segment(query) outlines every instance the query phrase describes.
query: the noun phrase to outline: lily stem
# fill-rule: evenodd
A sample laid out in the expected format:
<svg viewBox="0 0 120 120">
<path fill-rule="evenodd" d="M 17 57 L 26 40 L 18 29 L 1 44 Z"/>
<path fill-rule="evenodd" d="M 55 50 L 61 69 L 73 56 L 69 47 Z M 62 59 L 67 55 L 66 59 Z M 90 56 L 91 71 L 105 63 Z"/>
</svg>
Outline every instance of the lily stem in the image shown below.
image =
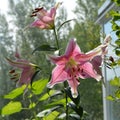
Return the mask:
<svg viewBox="0 0 120 120">
<path fill-rule="evenodd" d="M 55 27 L 54 29 L 55 38 L 57 47 L 58 51 L 59 49 L 59 44 L 57 34 Z"/>
<path fill-rule="evenodd" d="M 66 102 L 66 120 L 68 120 L 68 107 L 67 102 L 68 104 L 68 98 L 67 94 L 65 94 Z"/>
<path fill-rule="evenodd" d="M 65 109 L 66 116 L 66 120 L 68 120 L 68 97 L 66 91 L 65 93 L 66 105 L 66 111 Z M 67 86 L 67 83 L 65 81 L 64 83 L 64 88 L 68 87 Z"/>
</svg>

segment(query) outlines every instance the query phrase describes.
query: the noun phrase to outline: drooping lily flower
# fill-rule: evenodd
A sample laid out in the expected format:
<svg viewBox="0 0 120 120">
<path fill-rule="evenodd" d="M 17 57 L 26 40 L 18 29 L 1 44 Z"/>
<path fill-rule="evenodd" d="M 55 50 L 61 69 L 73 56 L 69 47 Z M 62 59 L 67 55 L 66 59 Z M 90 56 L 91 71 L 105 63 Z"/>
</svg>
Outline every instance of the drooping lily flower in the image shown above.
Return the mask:
<svg viewBox="0 0 120 120">
<path fill-rule="evenodd" d="M 36 71 L 37 65 L 33 64 L 26 60 L 20 59 L 20 55 L 19 55 L 18 51 L 16 51 L 15 56 L 17 59 L 15 61 L 9 60 L 11 59 L 6 58 L 7 62 L 12 66 L 21 70 L 20 79 L 19 77 L 18 84 L 21 85 L 25 84 L 28 85 L 30 83 L 32 78 Z M 13 74 L 14 78 L 20 76 L 14 72 L 16 71 L 14 70 L 10 71 L 11 74 Z"/>
<path fill-rule="evenodd" d="M 52 76 L 50 82 L 48 83 L 48 87 L 50 88 L 54 86 L 55 84 L 66 81 L 66 79 L 71 89 L 72 96 L 75 98 L 78 96 L 77 88 L 80 83 L 79 80 L 79 78 L 85 79 L 86 78 L 93 78 L 99 81 L 102 77 L 102 75 L 99 68 L 101 65 L 103 57 L 106 53 L 106 48 L 107 50 L 108 43 L 105 43 L 99 46 L 91 51 L 87 53 L 82 53 L 79 47 L 76 42 L 72 39 L 69 43 L 66 50 L 65 54 L 61 56 L 54 56 L 50 55 L 48 56 L 51 61 L 55 64 L 56 64 L 56 66 L 53 70 L 52 72 Z M 100 59 L 98 60 L 96 59 L 100 57 Z M 106 38 L 109 39 L 109 38 L 110 37 Z M 97 63 L 97 67 L 96 65 Z"/>
<path fill-rule="evenodd" d="M 43 29 L 54 29 L 54 22 L 56 14 L 56 11 L 58 7 L 61 3 L 57 3 L 54 7 L 50 9 L 50 11 L 45 10 L 43 7 L 39 8 L 35 8 L 35 9 L 32 13 L 31 17 L 33 17 L 37 16 L 38 19 L 33 22 L 30 26 L 31 27 L 37 27 Z"/>
</svg>

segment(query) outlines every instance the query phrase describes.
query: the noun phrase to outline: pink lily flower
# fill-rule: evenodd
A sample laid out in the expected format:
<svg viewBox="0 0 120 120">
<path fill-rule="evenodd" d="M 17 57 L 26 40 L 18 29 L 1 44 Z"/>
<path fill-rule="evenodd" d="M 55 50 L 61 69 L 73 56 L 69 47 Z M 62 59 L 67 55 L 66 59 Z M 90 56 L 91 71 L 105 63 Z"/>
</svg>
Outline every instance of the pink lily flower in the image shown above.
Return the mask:
<svg viewBox="0 0 120 120">
<path fill-rule="evenodd" d="M 65 54 L 61 56 L 54 56 L 50 55 L 48 56 L 51 61 L 55 64 L 56 64 L 56 66 L 53 70 L 52 72 L 52 76 L 50 82 L 48 83 L 48 87 L 51 88 L 56 84 L 62 82 L 67 81 L 71 89 L 71 91 L 73 98 L 76 98 L 78 95 L 77 88 L 80 83 L 79 80 L 79 78 L 85 79 L 86 78 L 93 78 L 97 80 L 97 81 L 101 80 L 102 76 L 99 66 L 100 68 L 102 61 L 103 57 L 106 53 L 106 51 L 108 44 L 107 42 L 99 46 L 91 51 L 87 53 L 82 53 L 79 47 L 76 42 L 72 39 L 69 43 L 66 50 Z M 110 37 L 106 38 L 109 39 L 110 39 Z M 97 63 L 97 67 L 96 65 Z M 101 59 L 98 59 L 99 58 Z"/>
<path fill-rule="evenodd" d="M 54 29 L 54 22 L 56 14 L 56 11 L 58 7 L 61 3 L 56 4 L 52 9 L 51 7 L 50 11 L 45 10 L 43 7 L 39 8 L 35 8 L 35 9 L 32 13 L 31 17 L 37 16 L 39 18 L 33 22 L 30 26 L 31 27 L 37 27 L 43 29 Z"/>
<path fill-rule="evenodd" d="M 17 59 L 15 61 L 9 60 L 11 59 L 6 58 L 7 61 L 10 65 L 19 69 L 22 70 L 21 75 L 20 73 L 20 78 L 18 78 L 19 80 L 18 81 L 18 85 L 23 85 L 24 84 L 28 85 L 31 81 L 32 78 L 36 71 L 37 65 L 33 64 L 26 60 L 20 59 L 20 55 L 19 55 L 18 51 L 16 51 L 15 56 Z M 15 73 L 15 70 L 12 70 L 12 73 L 10 70 L 10 72 L 13 76 L 14 79 L 18 79 L 15 77 L 19 77 L 19 75 Z"/>
</svg>

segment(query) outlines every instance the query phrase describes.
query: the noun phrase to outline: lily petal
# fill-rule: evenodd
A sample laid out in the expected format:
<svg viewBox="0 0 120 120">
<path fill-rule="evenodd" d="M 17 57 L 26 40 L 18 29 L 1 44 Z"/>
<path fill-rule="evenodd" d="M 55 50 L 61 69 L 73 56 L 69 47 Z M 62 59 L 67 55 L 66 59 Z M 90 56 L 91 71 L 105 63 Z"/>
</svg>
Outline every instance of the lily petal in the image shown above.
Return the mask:
<svg viewBox="0 0 120 120">
<path fill-rule="evenodd" d="M 98 81 L 100 81 L 102 77 L 100 77 L 102 76 L 98 74 L 93 67 L 93 65 L 89 62 L 88 62 L 84 63 L 84 64 L 80 66 L 81 71 L 80 72 L 80 77 L 84 79 L 87 78 L 93 78 L 97 80 Z"/>
<path fill-rule="evenodd" d="M 51 88 L 56 84 L 62 82 L 63 82 L 68 79 L 70 79 L 70 78 L 68 74 L 64 69 L 65 69 L 65 66 L 63 65 L 59 66 L 57 66 L 53 69 L 52 73 L 52 77 L 50 82 L 48 83 L 47 87 Z"/>
<path fill-rule="evenodd" d="M 80 54 L 81 51 L 79 47 L 73 39 L 72 38 L 69 42 L 69 43 L 65 52 L 65 56 L 67 57 L 72 56 L 70 55 L 76 56 L 76 54 Z"/>
<path fill-rule="evenodd" d="M 10 60 L 11 59 L 6 58 L 6 59 L 11 66 L 17 67 L 22 69 L 26 68 L 30 66 L 28 63 L 28 61 L 21 60 L 19 61 L 18 59 L 18 62 Z M 22 62 L 21 63 L 21 61 L 22 61 Z"/>
<path fill-rule="evenodd" d="M 22 85 L 23 84 L 29 84 L 33 75 L 35 72 L 34 68 L 28 67 L 30 68 L 24 69 L 23 70 L 21 74 L 20 78 L 18 82 L 18 84 Z"/>
<path fill-rule="evenodd" d="M 50 60 L 55 64 L 60 65 L 64 64 L 65 66 L 65 63 L 69 60 L 64 56 L 58 56 L 48 55 L 48 59 Z"/>
<path fill-rule="evenodd" d="M 71 91 L 73 98 L 76 98 L 78 95 L 77 88 L 80 83 L 78 80 L 73 78 L 73 79 L 68 80 L 69 85 L 71 89 Z"/>
</svg>

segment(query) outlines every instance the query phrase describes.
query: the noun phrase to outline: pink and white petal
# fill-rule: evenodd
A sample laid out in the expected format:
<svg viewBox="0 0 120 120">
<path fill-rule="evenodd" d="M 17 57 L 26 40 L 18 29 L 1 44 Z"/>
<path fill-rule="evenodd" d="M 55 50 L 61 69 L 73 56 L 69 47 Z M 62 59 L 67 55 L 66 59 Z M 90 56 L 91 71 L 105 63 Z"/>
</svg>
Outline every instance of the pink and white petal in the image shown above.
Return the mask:
<svg viewBox="0 0 120 120">
<path fill-rule="evenodd" d="M 86 78 L 93 78 L 97 80 L 98 81 L 100 81 L 102 77 L 102 76 L 97 73 L 90 62 L 87 62 L 85 63 L 81 65 L 80 64 L 80 69 L 81 69 L 79 73 L 79 75 L 80 77 L 85 79 Z"/>
<path fill-rule="evenodd" d="M 102 57 L 101 56 L 97 56 L 93 58 L 91 62 L 91 63 L 93 66 L 93 67 L 98 74 L 102 76 L 102 71 L 101 73 L 100 67 L 102 63 Z"/>
<path fill-rule="evenodd" d="M 25 62 L 18 62 L 10 60 L 11 59 L 6 58 L 6 59 L 11 66 L 17 67 L 22 69 L 27 68 L 31 65 Z"/>
<path fill-rule="evenodd" d="M 106 36 L 104 40 L 104 44 L 109 44 L 111 42 L 111 38 L 112 39 L 110 34 Z"/>
<path fill-rule="evenodd" d="M 72 54 L 72 56 L 76 56 L 76 55 L 81 53 L 81 51 L 79 47 L 75 41 L 73 40 L 75 39 L 71 39 L 69 42 L 65 52 L 65 56 L 68 57 L 70 57 Z"/>
<path fill-rule="evenodd" d="M 30 68 L 28 69 L 23 69 L 22 73 L 21 74 L 20 78 L 18 82 L 18 84 L 22 85 L 23 84 L 29 84 L 35 71 L 33 70 L 35 69 Z"/>
<path fill-rule="evenodd" d="M 50 24 L 54 23 L 54 19 L 51 18 L 47 16 L 45 16 L 40 19 L 45 23 Z"/>
<path fill-rule="evenodd" d="M 51 8 L 50 12 L 48 16 L 54 19 L 56 14 L 56 8 Z"/>
<path fill-rule="evenodd" d="M 105 54 L 103 50 L 103 47 L 105 50 L 106 46 L 107 45 L 101 45 L 96 48 L 92 50 L 91 51 L 84 54 L 79 54 L 75 56 L 77 57 L 75 57 L 79 62 L 88 61 L 92 60 L 94 57 L 102 55 L 100 56 L 103 56 Z"/>
<path fill-rule="evenodd" d="M 48 59 L 52 61 L 54 64 L 59 65 L 65 65 L 68 60 L 65 56 L 58 56 L 48 55 Z"/>
<path fill-rule="evenodd" d="M 65 66 L 63 65 L 59 65 L 61 66 L 57 66 L 53 69 L 52 73 L 52 77 L 50 81 L 47 86 L 47 87 L 51 88 L 56 84 L 62 82 L 63 82 L 68 79 L 70 79 L 69 75 L 68 74 L 64 69 L 65 69 Z"/>
<path fill-rule="evenodd" d="M 69 85 L 71 89 L 72 97 L 75 98 L 79 95 L 78 94 L 77 88 L 80 83 L 76 78 L 71 79 L 67 80 Z"/>
<path fill-rule="evenodd" d="M 41 20 L 37 19 L 39 20 L 35 20 L 30 26 L 31 27 L 36 27 L 45 26 L 45 22 L 44 24 Z"/>
</svg>

